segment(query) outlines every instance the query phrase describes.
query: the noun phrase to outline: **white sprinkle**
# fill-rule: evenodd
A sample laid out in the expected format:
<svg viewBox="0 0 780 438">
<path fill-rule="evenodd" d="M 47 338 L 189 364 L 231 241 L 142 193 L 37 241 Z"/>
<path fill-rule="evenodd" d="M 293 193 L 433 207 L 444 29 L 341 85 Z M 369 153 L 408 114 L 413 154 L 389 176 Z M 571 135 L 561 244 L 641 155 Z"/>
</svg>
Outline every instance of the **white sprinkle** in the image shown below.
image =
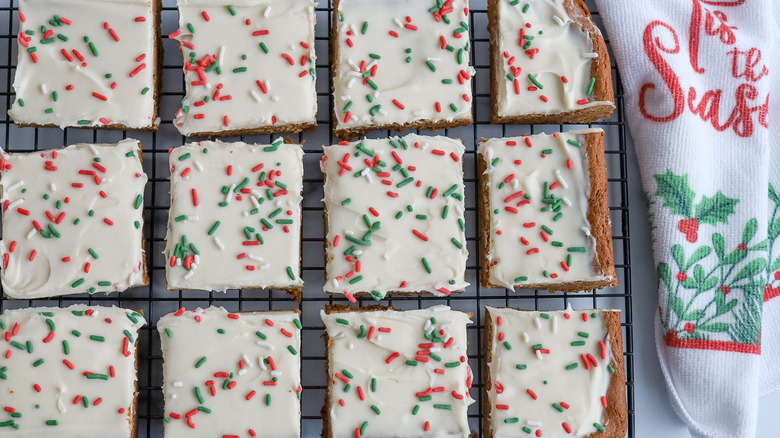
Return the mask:
<svg viewBox="0 0 780 438">
<path fill-rule="evenodd" d="M 220 250 L 224 250 L 225 247 L 221 241 L 216 235 L 214 238 L 214 242 Z"/>
<path fill-rule="evenodd" d="M 7 191 L 12 191 L 20 187 L 25 183 L 23 182 L 25 181 L 21 180 L 16 183 L 12 185 L 7 188 Z"/>
<path fill-rule="evenodd" d="M 177 396 L 176 394 L 171 394 L 171 399 L 174 400 L 178 397 Z"/>
<path fill-rule="evenodd" d="M 542 358 L 542 354 L 541 351 L 537 349 L 538 350 L 535 350 L 536 355 L 539 360 L 543 359 Z"/>
<path fill-rule="evenodd" d="M 271 11 L 271 6 L 267 6 L 264 10 L 263 13 L 263 17 L 267 18 L 269 15 Z"/>
<path fill-rule="evenodd" d="M 388 254 L 386 253 L 385 252 L 382 256 L 383 260 L 388 261 L 390 260 L 390 258 Z"/>
<path fill-rule="evenodd" d="M 427 331 L 431 328 L 432 328 L 432 322 L 431 324 L 430 320 L 426 320 L 426 322 L 424 326 L 424 330 Z"/>
<path fill-rule="evenodd" d="M 582 228 L 581 226 L 581 230 L 585 233 L 586 237 L 588 237 L 588 239 L 591 235 L 590 229 L 587 229 L 589 228 L 583 226 Z"/>
<path fill-rule="evenodd" d="M 534 320 L 536 328 L 539 329 L 541 329 L 541 322 L 539 318 L 540 317 L 535 317 L 535 320 Z"/>
<path fill-rule="evenodd" d="M 207 82 L 206 82 L 205 86 L 208 90 L 212 89 L 212 87 L 211 83 Z"/>
<path fill-rule="evenodd" d="M 355 78 L 350 78 L 350 79 L 347 84 L 346 87 L 348 89 L 352 88 L 356 80 Z"/>
<path fill-rule="evenodd" d="M 177 387 L 175 388 L 181 387 L 183 386 L 183 382 L 179 381 L 175 381 L 177 382 L 173 382 L 173 387 Z"/>
<path fill-rule="evenodd" d="M 274 350 L 274 346 L 270 343 L 266 341 L 260 340 L 256 341 L 257 345 L 268 348 L 271 350 Z"/>
<path fill-rule="evenodd" d="M 529 335 L 525 332 L 522 333 L 522 338 L 524 343 L 528 343 L 530 339 Z"/>
<path fill-rule="evenodd" d="M 332 281 L 333 286 L 337 288 L 338 288 L 339 284 L 338 280 L 335 277 Z"/>
<path fill-rule="evenodd" d="M 197 160 L 194 160 L 193 165 L 194 163 L 195 167 L 200 171 L 203 171 L 203 167 L 201 163 Z"/>
<path fill-rule="evenodd" d="M 275 102 L 279 101 L 279 97 L 275 95 L 274 94 L 271 98 L 272 101 Z"/>
<path fill-rule="evenodd" d="M 528 426 L 541 427 L 542 425 L 542 423 L 538 421 L 532 420 L 527 420 L 526 423 Z"/>
<path fill-rule="evenodd" d="M 264 262 L 264 259 L 261 257 L 253 254 L 249 254 L 248 257 L 250 259 L 254 261 L 260 262 L 260 263 Z"/>
<path fill-rule="evenodd" d="M 376 325 L 377 324 L 377 320 L 373 318 L 367 318 L 369 317 L 365 318 L 365 321 L 372 325 Z"/>
<path fill-rule="evenodd" d="M 432 308 L 430 309 L 434 312 L 446 311 L 450 310 L 450 307 L 446 305 L 439 305 Z"/>
<path fill-rule="evenodd" d="M 571 206 L 572 204 L 572 202 L 565 196 L 563 196 L 562 199 L 564 203 L 568 206 Z"/>
<path fill-rule="evenodd" d="M 568 188 L 568 185 L 563 177 L 560 172 L 560 170 L 556 170 L 555 173 L 557 181 L 560 183 L 564 190 Z"/>
<path fill-rule="evenodd" d="M 344 333 L 343 332 L 339 332 L 334 337 L 333 336 L 334 340 L 339 340 L 345 337 Z"/>
<path fill-rule="evenodd" d="M 413 114 L 415 116 L 420 116 L 424 115 L 424 111 L 418 110 L 417 111 L 413 111 L 412 115 Z"/>
<path fill-rule="evenodd" d="M 262 270 L 266 269 L 270 267 L 270 264 L 266 263 L 266 264 L 261 265 L 260 264 L 259 269 Z"/>
<path fill-rule="evenodd" d="M 347 76 L 356 77 L 361 77 L 362 79 L 362 73 L 358 71 L 349 71 L 345 73 Z"/>
<path fill-rule="evenodd" d="M 441 328 L 444 329 L 450 328 L 453 324 L 453 321 L 449 321 L 440 325 Z"/>
<path fill-rule="evenodd" d="M 558 15 L 553 15 L 553 20 L 560 26 L 564 26 L 565 23 L 564 22 Z"/>
<path fill-rule="evenodd" d="M 7 208 L 7 210 L 11 210 L 13 209 L 24 202 L 24 200 L 25 199 L 21 198 L 9 204 Z"/>
<path fill-rule="evenodd" d="M 277 370 L 275 371 L 271 371 L 271 376 L 278 377 L 282 376 L 282 372 Z"/>
<path fill-rule="evenodd" d="M 260 209 L 260 205 L 256 196 L 253 195 L 249 197 L 252 203 L 255 208 Z"/>
<path fill-rule="evenodd" d="M 42 94 L 47 94 L 48 92 L 47 88 L 45 84 L 41 84 L 41 90 Z"/>
<path fill-rule="evenodd" d="M 50 190 L 52 191 L 56 191 L 56 185 L 53 181 L 50 185 Z"/>
<path fill-rule="evenodd" d="M 349 343 L 348 345 L 348 349 L 352 350 L 354 349 L 354 345 L 353 343 Z"/>
<path fill-rule="evenodd" d="M 241 376 L 247 373 L 248 370 L 246 369 L 241 369 L 238 371 L 238 375 Z"/>
<path fill-rule="evenodd" d="M 590 59 L 598 58 L 598 53 L 594 52 L 586 52 L 581 55 L 585 58 L 592 58 Z"/>
<path fill-rule="evenodd" d="M 435 57 L 428 57 L 427 60 L 428 61 L 436 62 L 441 61 L 441 58 Z"/>
<path fill-rule="evenodd" d="M 225 202 L 228 203 L 231 201 L 233 192 L 236 187 L 236 185 L 234 182 L 230 187 L 228 191 L 225 196 Z"/>
<path fill-rule="evenodd" d="M 397 17 L 393 19 L 394 23 L 400 28 L 403 28 L 403 24 Z"/>
<path fill-rule="evenodd" d="M 373 66 L 377 65 L 377 60 L 375 59 L 370 62 L 370 63 L 366 65 L 365 70 L 366 71 L 372 70 Z"/>
<path fill-rule="evenodd" d="M 94 155 L 98 155 L 99 153 L 96 147 L 92 144 L 88 144 L 89 149 L 90 148 Z"/>
<path fill-rule="evenodd" d="M 258 361 L 259 365 L 262 370 L 267 370 L 267 368 L 264 362 L 264 360 L 262 356 L 260 356 Z"/>
<path fill-rule="evenodd" d="M 265 80 L 264 83 L 265 86 L 267 91 L 270 91 L 271 89 L 270 83 L 269 80 Z"/>
<path fill-rule="evenodd" d="M 553 315 L 552 320 L 551 327 L 552 333 L 557 333 L 558 324 L 557 323 L 557 317 Z"/>
<path fill-rule="evenodd" d="M 358 256 L 362 255 L 363 251 L 361 250 L 356 250 L 351 253 L 357 256 Z"/>
<path fill-rule="evenodd" d="M 443 349 L 440 347 L 433 347 L 428 349 L 430 352 L 434 352 L 435 353 L 440 351 Z"/>
<path fill-rule="evenodd" d="M 37 230 L 34 228 L 33 228 L 27 233 L 26 238 L 27 240 L 31 239 L 35 234 Z"/>
<path fill-rule="evenodd" d="M 190 279 L 193 275 L 194 275 L 195 271 L 194 269 L 191 269 L 182 277 L 186 280 Z"/>
<path fill-rule="evenodd" d="M 223 59 L 224 61 L 225 46 L 221 46 L 218 55 L 218 62 L 220 66 L 223 66 L 224 64 Z"/>
<path fill-rule="evenodd" d="M 380 108 L 377 112 L 379 114 L 383 116 L 386 116 L 387 114 L 387 112 L 383 109 Z"/>
<path fill-rule="evenodd" d="M 192 221 L 197 221 L 199 220 L 199 216 L 193 215 L 189 215 L 191 216 L 187 216 L 187 220 Z"/>
<path fill-rule="evenodd" d="M 261 98 L 259 95 L 255 90 L 251 90 L 250 93 L 251 96 L 255 99 L 257 103 L 261 103 Z"/>
</svg>

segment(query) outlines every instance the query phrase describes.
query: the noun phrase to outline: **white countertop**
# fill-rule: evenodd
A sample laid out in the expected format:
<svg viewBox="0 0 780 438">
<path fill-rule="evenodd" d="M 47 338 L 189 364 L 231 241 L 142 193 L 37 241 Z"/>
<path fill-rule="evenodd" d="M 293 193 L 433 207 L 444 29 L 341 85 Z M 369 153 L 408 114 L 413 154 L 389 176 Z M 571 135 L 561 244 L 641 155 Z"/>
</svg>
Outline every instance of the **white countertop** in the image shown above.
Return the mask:
<svg viewBox="0 0 780 438">
<path fill-rule="evenodd" d="M 643 190 L 634 148 L 633 139 L 629 138 L 628 149 L 629 193 L 629 208 L 632 265 L 632 288 L 634 333 L 635 433 L 636 438 L 653 437 L 676 438 L 689 437 L 686 426 L 675 413 L 669 401 L 658 359 L 653 334 L 653 319 L 658 306 L 656 286 L 656 279 L 649 232 L 648 216 L 645 209 L 646 199 Z M 764 397 L 760 400 L 757 438 L 780 438 L 780 390 Z M 773 328 L 780 331 L 780 323 Z"/>
</svg>

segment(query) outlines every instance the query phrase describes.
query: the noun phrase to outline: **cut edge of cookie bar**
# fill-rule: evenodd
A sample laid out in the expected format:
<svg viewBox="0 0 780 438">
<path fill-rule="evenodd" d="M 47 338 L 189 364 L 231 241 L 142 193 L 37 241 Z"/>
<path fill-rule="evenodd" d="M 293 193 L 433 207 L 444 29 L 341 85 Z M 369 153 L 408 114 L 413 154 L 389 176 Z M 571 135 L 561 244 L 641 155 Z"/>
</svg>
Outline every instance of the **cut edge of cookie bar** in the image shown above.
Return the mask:
<svg viewBox="0 0 780 438">
<path fill-rule="evenodd" d="M 621 438 L 625 436 L 628 426 L 628 409 L 626 399 L 626 375 L 623 352 L 623 335 L 621 321 L 621 311 L 613 309 L 585 309 L 578 312 L 602 312 L 605 322 L 605 331 L 610 340 L 610 350 L 614 363 L 615 372 L 611 377 L 606 396 L 608 402 L 603 414 L 605 420 L 605 432 L 597 431 L 585 437 L 587 438 Z M 482 417 L 483 417 L 482 434 L 485 438 L 494 438 L 494 432 L 491 426 L 492 408 L 488 395 L 494 384 L 495 378 L 491 365 L 494 361 L 493 350 L 495 329 L 490 311 L 493 309 L 498 310 L 507 309 L 519 312 L 539 312 L 532 310 L 527 310 L 518 308 L 485 306 L 483 353 L 485 360 L 485 370 L 483 378 L 484 383 L 481 394 L 483 402 Z M 546 313 L 561 313 L 572 310 L 562 310 L 560 311 L 546 311 Z"/>
<path fill-rule="evenodd" d="M 597 120 L 610 117 L 615 108 L 610 59 L 605 41 L 600 31 L 594 23 L 587 6 L 583 0 L 563 0 L 567 11 L 572 17 L 587 33 L 593 43 L 593 49 L 599 56 L 593 59 L 591 65 L 591 77 L 595 78 L 593 93 L 595 101 L 604 103 L 578 110 L 548 114 L 539 113 L 510 116 L 499 116 L 500 101 L 498 90 L 499 85 L 503 78 L 503 63 L 500 42 L 500 3 L 508 0 L 488 0 L 488 20 L 490 63 L 491 124 L 560 124 L 591 123 Z"/>
<path fill-rule="evenodd" d="M 590 232 L 596 239 L 596 257 L 594 261 L 596 271 L 600 271 L 605 280 L 536 284 L 522 284 L 514 286 L 514 290 L 527 289 L 547 290 L 551 293 L 556 291 L 577 292 L 618 286 L 618 282 L 614 264 L 611 223 L 608 201 L 608 184 L 604 146 L 604 132 L 585 133 L 587 157 L 589 165 L 590 189 L 588 204 L 587 219 L 591 226 Z M 490 179 L 487 160 L 480 154 L 476 154 L 478 158 L 479 173 L 477 211 L 480 220 L 479 235 L 479 243 L 481 250 L 480 278 L 482 288 L 505 288 L 500 285 L 491 283 L 489 252 L 492 245 L 490 207 Z M 480 142 L 480 146 L 490 139 L 483 138 Z"/>
</svg>

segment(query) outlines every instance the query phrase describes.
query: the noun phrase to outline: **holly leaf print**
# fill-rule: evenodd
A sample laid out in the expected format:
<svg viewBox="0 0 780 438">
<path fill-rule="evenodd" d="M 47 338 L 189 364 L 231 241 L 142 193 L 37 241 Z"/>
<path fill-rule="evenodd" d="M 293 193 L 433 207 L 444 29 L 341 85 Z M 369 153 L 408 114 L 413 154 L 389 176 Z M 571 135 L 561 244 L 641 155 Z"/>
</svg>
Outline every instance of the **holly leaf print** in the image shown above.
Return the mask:
<svg viewBox="0 0 780 438">
<path fill-rule="evenodd" d="M 703 196 L 701 201 L 695 206 L 695 216 L 700 223 L 704 223 L 712 225 L 716 225 L 720 222 L 728 224 L 728 216 L 735 213 L 734 207 L 737 203 L 738 199 L 725 197 L 720 190 L 712 197 Z"/>
<path fill-rule="evenodd" d="M 697 327 L 698 330 L 713 332 L 724 332 L 728 331 L 729 327 L 728 323 L 719 322 L 708 324 L 701 326 Z"/>
<path fill-rule="evenodd" d="M 671 289 L 671 270 L 667 264 L 662 262 L 658 264 L 657 273 L 658 277 L 666 284 L 667 289 Z"/>
<path fill-rule="evenodd" d="M 750 242 L 755 235 L 758 228 L 757 220 L 755 218 L 751 218 L 745 226 L 743 231 L 742 242 L 746 244 Z"/>
<path fill-rule="evenodd" d="M 751 261 L 741 269 L 737 275 L 730 281 L 734 283 L 745 278 L 753 277 L 753 276 L 763 272 L 766 266 L 766 258 L 760 257 Z"/>
<path fill-rule="evenodd" d="M 713 247 L 719 259 L 723 259 L 724 256 L 725 240 L 721 233 L 714 233 L 712 236 Z"/>
<path fill-rule="evenodd" d="M 663 198 L 664 202 L 663 206 L 668 207 L 671 213 L 684 216 L 685 218 L 689 218 L 693 217 L 694 209 L 693 205 L 695 194 L 689 187 L 687 175 L 679 176 L 672 173 L 670 169 L 665 174 L 656 174 L 654 177 L 657 183 L 657 190 L 655 195 Z"/>
</svg>

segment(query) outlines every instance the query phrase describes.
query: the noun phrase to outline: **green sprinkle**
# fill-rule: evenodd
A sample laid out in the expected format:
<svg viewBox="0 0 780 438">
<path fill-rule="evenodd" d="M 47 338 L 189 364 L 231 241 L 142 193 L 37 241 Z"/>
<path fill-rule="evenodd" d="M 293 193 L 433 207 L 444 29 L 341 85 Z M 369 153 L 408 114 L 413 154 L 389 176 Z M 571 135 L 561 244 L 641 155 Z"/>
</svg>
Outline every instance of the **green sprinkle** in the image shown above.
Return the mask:
<svg viewBox="0 0 780 438">
<path fill-rule="evenodd" d="M 339 318 L 335 320 L 337 323 L 345 325 L 349 325 L 349 321 L 345 319 Z"/>
<path fill-rule="evenodd" d="M 572 370 L 578 367 L 579 365 L 579 364 L 575 362 L 575 363 L 570 364 L 565 367 L 566 370 Z"/>
<path fill-rule="evenodd" d="M 265 403 L 268 406 L 270 406 L 272 401 L 272 397 L 270 393 L 268 394 L 266 394 Z"/>
<path fill-rule="evenodd" d="M 197 398 L 200 404 L 203 404 L 205 400 L 204 399 L 201 393 L 200 387 L 196 386 L 194 390 L 196 398 Z"/>
<path fill-rule="evenodd" d="M 91 248 L 89 248 L 88 251 L 90 254 L 94 259 L 98 259 L 99 257 L 95 250 Z"/>
<path fill-rule="evenodd" d="M 105 338 L 103 336 L 95 335 L 90 335 L 89 338 L 94 341 L 101 342 L 105 342 Z"/>
<path fill-rule="evenodd" d="M 608 368 L 609 372 L 614 374 L 615 372 L 615 371 L 614 367 L 610 364 L 609 363 Z"/>
<path fill-rule="evenodd" d="M 580 331 L 578 334 L 579 336 L 585 338 L 589 338 L 589 333 Z"/>
<path fill-rule="evenodd" d="M 377 386 L 377 382 L 376 378 L 372 378 L 371 380 L 370 387 L 371 392 L 376 392 Z"/>
<path fill-rule="evenodd" d="M 453 408 L 451 404 L 434 404 L 434 408 L 437 409 L 448 410 L 452 410 Z"/>
<path fill-rule="evenodd" d="M 72 330 L 72 332 L 71 332 L 75 337 L 79 337 L 81 336 L 81 332 L 77 330 Z"/>
<path fill-rule="evenodd" d="M 37 360 L 33 363 L 34 368 L 35 367 L 37 367 L 44 363 L 44 359 L 43 358 L 41 358 Z"/>
<path fill-rule="evenodd" d="M 563 412 L 564 410 L 564 409 L 561 405 L 557 403 L 553 403 L 552 406 L 552 407 L 560 412 Z"/>
<path fill-rule="evenodd" d="M 260 42 L 259 45 L 259 46 L 261 49 L 265 54 L 269 53 L 269 50 L 264 42 Z"/>
<path fill-rule="evenodd" d="M 424 256 L 421 260 L 424 267 L 427 273 L 432 273 L 432 270 L 428 262 Z"/>
<path fill-rule="evenodd" d="M 581 147 L 581 143 L 577 141 L 572 139 L 568 139 L 567 142 L 569 144 L 577 147 Z"/>
<path fill-rule="evenodd" d="M 583 346 L 587 343 L 584 341 L 574 341 L 569 344 L 572 346 Z"/>
<path fill-rule="evenodd" d="M 601 424 L 597 423 L 593 423 L 593 426 L 597 428 L 598 430 L 602 432 L 606 432 L 606 429 Z"/>
<path fill-rule="evenodd" d="M 527 74 L 528 78 L 537 88 L 541 90 L 543 89 L 543 85 L 539 82 L 538 81 L 532 74 Z"/>
<path fill-rule="evenodd" d="M 56 426 L 58 425 L 58 421 L 56 420 L 48 420 L 44 423 L 48 426 Z"/>
<path fill-rule="evenodd" d="M 196 362 L 195 367 L 196 368 L 200 368 L 206 361 L 208 359 L 204 356 Z"/>
<path fill-rule="evenodd" d="M 137 209 L 142 206 L 143 202 L 143 198 L 142 194 L 138 194 L 135 201 L 134 205 L 135 209 Z"/>
<path fill-rule="evenodd" d="M 525 370 L 527 367 L 527 365 L 523 364 L 517 364 L 516 367 L 518 370 Z"/>
<path fill-rule="evenodd" d="M 233 6 L 232 5 L 228 5 L 227 8 L 229 12 L 232 16 L 235 16 L 236 14 L 236 12 Z"/>
<path fill-rule="evenodd" d="M 295 280 L 295 275 L 292 269 L 292 267 L 288 266 L 286 270 L 288 275 L 291 280 Z"/>
<path fill-rule="evenodd" d="M 463 247 L 463 246 L 455 237 L 451 238 L 451 242 L 459 249 L 462 249 Z"/>
<path fill-rule="evenodd" d="M 290 352 L 293 355 L 297 355 L 297 351 L 292 345 L 288 345 L 287 348 Z"/>
<path fill-rule="evenodd" d="M 382 414 L 381 413 L 381 410 L 375 405 L 371 405 L 371 409 L 378 415 Z"/>
<path fill-rule="evenodd" d="M 436 72 L 437 70 L 435 65 L 429 60 L 425 62 L 428 67 L 432 72 Z"/>
<path fill-rule="evenodd" d="M 354 278 L 349 281 L 350 284 L 354 284 L 362 280 L 363 278 L 363 276 L 361 275 Z"/>
<path fill-rule="evenodd" d="M 515 423 L 517 423 L 521 420 L 517 417 L 513 417 L 511 418 L 507 418 L 503 421 L 506 423 L 510 424 Z"/>
<path fill-rule="evenodd" d="M 586 93 L 588 95 L 592 95 L 595 83 L 595 77 L 592 77 L 587 88 Z"/>
<path fill-rule="evenodd" d="M 512 348 L 511 344 L 507 341 L 504 341 L 503 344 L 507 350 L 511 350 Z"/>
<path fill-rule="evenodd" d="M 417 366 L 418 364 L 418 362 L 413 360 L 406 360 L 405 363 L 410 366 Z"/>
<path fill-rule="evenodd" d="M 92 373 L 94 374 L 87 374 L 86 377 L 88 379 L 107 380 L 108 380 L 108 376 L 104 374 L 96 374 Z"/>
<path fill-rule="evenodd" d="M 361 32 L 361 34 L 365 35 L 368 29 L 369 24 L 368 23 L 367 21 L 364 21 L 362 25 Z"/>
<path fill-rule="evenodd" d="M 584 247 L 571 247 L 567 248 L 568 252 L 585 252 L 588 250 Z"/>
<path fill-rule="evenodd" d="M 71 284 L 72 289 L 73 288 L 76 288 L 85 282 L 85 280 L 84 278 L 80 278 Z"/>
<path fill-rule="evenodd" d="M 415 405 L 412 411 L 412 415 L 417 415 L 420 409 L 420 405 L 418 404 L 416 405 Z"/>
</svg>

